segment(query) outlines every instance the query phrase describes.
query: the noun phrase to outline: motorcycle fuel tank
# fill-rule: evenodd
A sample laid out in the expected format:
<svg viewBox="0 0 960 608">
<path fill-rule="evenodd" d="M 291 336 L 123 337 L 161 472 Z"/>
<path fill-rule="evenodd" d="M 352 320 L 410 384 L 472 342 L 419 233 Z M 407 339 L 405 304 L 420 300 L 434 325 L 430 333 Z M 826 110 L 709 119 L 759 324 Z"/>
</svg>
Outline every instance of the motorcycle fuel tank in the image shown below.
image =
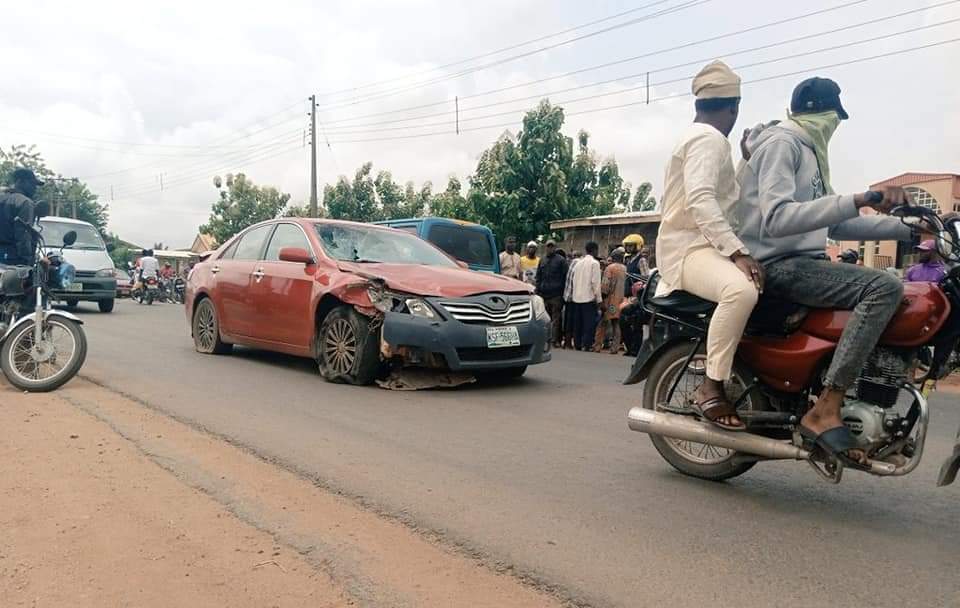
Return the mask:
<svg viewBox="0 0 960 608">
<path fill-rule="evenodd" d="M 950 305 L 948 299 L 936 283 L 905 283 L 904 288 L 904 298 L 899 309 L 880 338 L 880 344 L 892 346 L 913 347 L 927 344 L 943 325 L 950 312 Z M 838 342 L 843 330 L 850 321 L 851 311 L 817 309 L 810 312 L 802 326 L 802 331 L 827 341 Z"/>
</svg>

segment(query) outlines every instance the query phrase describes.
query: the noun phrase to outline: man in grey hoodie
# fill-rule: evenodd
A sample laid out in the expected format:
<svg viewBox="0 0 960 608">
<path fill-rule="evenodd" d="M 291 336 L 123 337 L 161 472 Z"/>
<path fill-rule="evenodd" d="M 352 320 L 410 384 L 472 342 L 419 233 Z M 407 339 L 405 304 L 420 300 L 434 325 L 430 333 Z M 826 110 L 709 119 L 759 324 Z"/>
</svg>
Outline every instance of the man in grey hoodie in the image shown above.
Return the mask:
<svg viewBox="0 0 960 608">
<path fill-rule="evenodd" d="M 910 230 L 897 219 L 878 215 L 860 216 L 860 208 L 871 207 L 882 213 L 910 200 L 904 189 L 893 187 L 882 189 L 883 201 L 871 204 L 867 194 L 836 195 L 831 188 L 827 147 L 834 130 L 848 116 L 839 99 L 840 88 L 830 79 L 811 78 L 796 86 L 788 120 L 757 127 L 747 133 L 743 142 L 744 162 L 738 172 L 741 199 L 735 209 L 737 234 L 766 270 L 766 294 L 812 307 L 853 310 L 849 323 L 845 327 L 825 379 L 825 389 L 800 422 L 800 431 L 806 440 L 849 465 L 860 468 L 866 465 L 866 454 L 854 448 L 853 438 L 839 415 L 846 390 L 851 387 L 902 300 L 903 288 L 898 278 L 885 272 L 856 265 L 833 263 L 825 253 L 827 238 L 850 240 L 911 240 Z"/>
</svg>

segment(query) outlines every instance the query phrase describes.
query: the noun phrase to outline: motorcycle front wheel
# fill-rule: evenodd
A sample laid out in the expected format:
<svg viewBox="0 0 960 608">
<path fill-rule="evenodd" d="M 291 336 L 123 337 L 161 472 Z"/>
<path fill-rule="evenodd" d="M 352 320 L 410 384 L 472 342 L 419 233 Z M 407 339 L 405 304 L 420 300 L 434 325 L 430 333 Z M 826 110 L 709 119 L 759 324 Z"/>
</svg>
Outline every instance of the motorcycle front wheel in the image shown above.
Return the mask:
<svg viewBox="0 0 960 608">
<path fill-rule="evenodd" d="M 0 348 L 0 367 L 9 382 L 18 389 L 30 392 L 47 392 L 57 389 L 75 376 L 83 365 L 87 352 L 87 340 L 81 326 L 72 320 L 56 316 L 45 319 L 41 342 L 36 342 L 34 333 L 35 323 L 30 322 L 17 327 Z"/>
<path fill-rule="evenodd" d="M 643 393 L 643 408 L 659 411 L 681 410 L 689 407 L 693 402 L 693 394 L 706 377 L 706 356 L 702 348 L 687 365 L 686 361 L 691 349 L 691 343 L 684 343 L 671 347 L 655 362 L 645 383 Z M 650 435 L 653 444 L 662 457 L 681 473 L 706 480 L 721 481 L 741 475 L 753 467 L 755 461 L 743 461 L 735 451 L 710 445 L 655 435 Z M 725 383 L 726 394 L 731 401 L 738 399 L 750 384 L 749 379 L 753 377 L 740 362 L 734 364 L 733 377 Z M 754 391 L 744 402 L 738 410 L 767 410 L 765 398 Z M 681 377 L 669 403 L 667 399 L 670 390 L 679 375 Z"/>
</svg>

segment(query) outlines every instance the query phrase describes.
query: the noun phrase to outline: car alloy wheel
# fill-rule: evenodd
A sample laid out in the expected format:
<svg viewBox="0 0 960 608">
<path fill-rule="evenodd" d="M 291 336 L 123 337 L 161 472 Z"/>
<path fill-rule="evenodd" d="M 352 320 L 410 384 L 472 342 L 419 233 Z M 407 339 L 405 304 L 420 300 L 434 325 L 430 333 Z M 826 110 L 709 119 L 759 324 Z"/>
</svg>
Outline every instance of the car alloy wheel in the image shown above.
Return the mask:
<svg viewBox="0 0 960 608">
<path fill-rule="evenodd" d="M 354 329 L 347 319 L 336 319 L 329 327 L 324 337 L 323 350 L 324 358 L 337 374 L 350 374 L 353 370 L 357 354 L 357 338 Z"/>
<path fill-rule="evenodd" d="M 195 330 L 197 343 L 203 351 L 212 351 L 214 347 L 217 337 L 216 323 L 212 306 L 202 305 L 197 313 L 197 321 Z"/>
</svg>

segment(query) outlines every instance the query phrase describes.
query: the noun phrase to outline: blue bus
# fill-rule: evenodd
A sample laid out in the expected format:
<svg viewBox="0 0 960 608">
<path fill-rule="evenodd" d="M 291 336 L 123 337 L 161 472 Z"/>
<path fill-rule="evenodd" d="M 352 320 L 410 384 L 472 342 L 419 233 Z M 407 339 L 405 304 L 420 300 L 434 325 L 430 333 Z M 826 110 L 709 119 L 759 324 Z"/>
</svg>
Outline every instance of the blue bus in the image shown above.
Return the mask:
<svg viewBox="0 0 960 608">
<path fill-rule="evenodd" d="M 471 270 L 500 273 L 499 257 L 493 233 L 489 228 L 475 223 L 447 218 L 435 217 L 426 217 L 376 222 L 376 224 L 407 231 L 435 245 L 456 259 L 467 264 Z"/>
</svg>

